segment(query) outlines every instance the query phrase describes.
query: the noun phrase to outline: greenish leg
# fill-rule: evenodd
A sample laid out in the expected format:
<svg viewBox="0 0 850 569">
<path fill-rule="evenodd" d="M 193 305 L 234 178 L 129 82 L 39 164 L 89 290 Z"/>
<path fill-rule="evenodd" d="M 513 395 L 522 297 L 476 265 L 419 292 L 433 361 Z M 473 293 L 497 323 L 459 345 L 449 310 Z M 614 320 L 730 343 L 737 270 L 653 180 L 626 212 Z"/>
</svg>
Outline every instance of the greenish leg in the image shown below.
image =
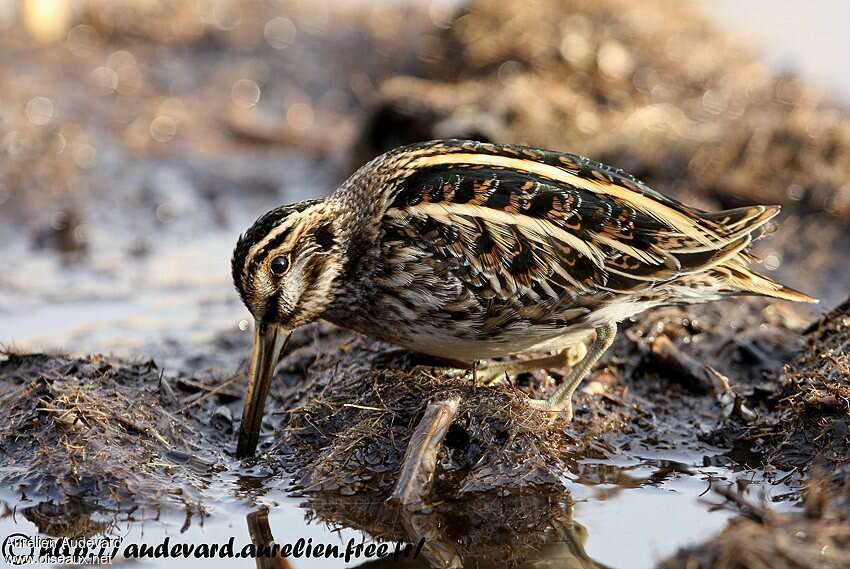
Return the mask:
<svg viewBox="0 0 850 569">
<path fill-rule="evenodd" d="M 573 415 L 572 404 L 572 397 L 574 392 L 593 366 L 612 344 L 616 335 L 617 327 L 614 322 L 596 329 L 596 338 L 586 355 L 577 366 L 573 368 L 563 382 L 548 399 L 529 399 L 529 405 L 533 408 L 551 412 L 561 412 L 567 420 L 572 420 Z"/>
<path fill-rule="evenodd" d="M 508 362 L 491 363 L 477 369 L 477 384 L 482 385 L 493 385 L 504 381 L 506 374 L 510 375 L 542 369 L 561 369 L 574 366 L 585 358 L 588 349 L 582 341 L 565 348 L 550 356 L 527 360 L 519 360 Z"/>
</svg>

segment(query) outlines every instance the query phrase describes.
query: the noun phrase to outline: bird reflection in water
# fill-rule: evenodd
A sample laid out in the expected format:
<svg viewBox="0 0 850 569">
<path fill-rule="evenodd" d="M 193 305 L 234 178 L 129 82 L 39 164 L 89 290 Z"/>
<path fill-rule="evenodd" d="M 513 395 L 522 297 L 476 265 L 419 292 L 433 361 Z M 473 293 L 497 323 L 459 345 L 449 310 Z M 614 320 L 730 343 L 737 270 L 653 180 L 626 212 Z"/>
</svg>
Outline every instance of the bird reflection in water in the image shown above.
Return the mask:
<svg viewBox="0 0 850 569">
<path fill-rule="evenodd" d="M 572 519 L 572 506 L 568 496 L 567 495 L 504 496 L 479 495 L 452 503 L 435 504 L 416 512 L 378 500 L 364 500 L 364 496 L 327 496 L 309 500 L 306 505 L 315 518 L 333 526 L 353 527 L 372 536 L 378 541 L 390 544 L 390 556 L 365 561 L 353 567 L 374 569 L 387 568 L 406 569 L 440 567 L 454 568 L 467 567 L 513 568 L 603 569 L 607 567 L 590 558 L 584 548 L 588 536 L 586 528 Z M 247 515 L 247 522 L 252 542 L 258 547 L 294 542 L 298 536 L 279 534 L 276 542 L 269 521 L 269 509 L 263 508 Z M 297 567 L 299 561 L 278 556 L 256 559 L 257 569 L 287 569 Z M 418 558 L 403 554 L 397 559 L 393 557 L 394 542 L 418 543 L 423 537 L 425 541 Z M 340 541 L 340 551 L 344 552 L 345 544 Z"/>
</svg>

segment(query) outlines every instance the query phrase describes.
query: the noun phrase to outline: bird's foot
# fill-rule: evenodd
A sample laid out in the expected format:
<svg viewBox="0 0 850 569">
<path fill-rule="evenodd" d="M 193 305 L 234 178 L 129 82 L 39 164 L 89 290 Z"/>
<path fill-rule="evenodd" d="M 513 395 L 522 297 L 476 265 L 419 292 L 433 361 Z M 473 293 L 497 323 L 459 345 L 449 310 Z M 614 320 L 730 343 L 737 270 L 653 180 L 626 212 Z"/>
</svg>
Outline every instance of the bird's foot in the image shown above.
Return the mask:
<svg viewBox="0 0 850 569">
<path fill-rule="evenodd" d="M 554 417 L 560 417 L 569 422 L 573 420 L 573 412 L 571 400 L 568 400 L 560 405 L 555 404 L 547 399 L 528 399 L 527 402 L 529 407 L 549 413 Z"/>
<path fill-rule="evenodd" d="M 526 372 L 537 370 L 557 370 L 562 373 L 568 372 L 576 365 L 583 360 L 588 351 L 584 342 L 568 346 L 554 355 L 539 358 L 526 360 L 515 360 L 507 362 L 486 362 L 476 368 L 476 385 L 493 385 L 505 382 L 511 376 Z"/>
<path fill-rule="evenodd" d="M 475 378 L 475 386 L 480 387 L 502 384 L 508 380 L 508 375 L 512 369 L 512 364 L 500 362 L 492 362 L 483 364 L 476 368 L 474 376 Z"/>
</svg>

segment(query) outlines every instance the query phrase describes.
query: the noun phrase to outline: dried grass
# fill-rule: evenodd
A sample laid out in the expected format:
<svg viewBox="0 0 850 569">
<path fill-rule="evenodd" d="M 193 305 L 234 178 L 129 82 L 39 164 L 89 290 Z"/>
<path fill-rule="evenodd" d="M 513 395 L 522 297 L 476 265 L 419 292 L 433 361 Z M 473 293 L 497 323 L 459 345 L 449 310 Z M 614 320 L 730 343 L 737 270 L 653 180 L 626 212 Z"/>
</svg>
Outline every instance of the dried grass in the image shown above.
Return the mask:
<svg viewBox="0 0 850 569">
<path fill-rule="evenodd" d="M 0 356 L 0 385 L 7 391 L 0 400 L 6 418 L 0 426 L 0 448 L 4 457 L 0 475 L 4 485 L 22 492 L 29 497 L 81 505 L 68 515 L 92 508 L 117 511 L 140 509 L 136 516 L 156 515 L 162 505 L 178 507 L 192 513 L 203 512 L 200 497 L 208 476 L 216 470 L 222 457 L 214 451 L 215 433 L 200 434 L 201 426 L 195 417 L 180 415 L 175 399 L 164 397 L 160 381 L 161 373 L 152 361 L 135 363 L 116 361 L 95 355 L 79 359 L 62 356 L 7 354 Z"/>
</svg>

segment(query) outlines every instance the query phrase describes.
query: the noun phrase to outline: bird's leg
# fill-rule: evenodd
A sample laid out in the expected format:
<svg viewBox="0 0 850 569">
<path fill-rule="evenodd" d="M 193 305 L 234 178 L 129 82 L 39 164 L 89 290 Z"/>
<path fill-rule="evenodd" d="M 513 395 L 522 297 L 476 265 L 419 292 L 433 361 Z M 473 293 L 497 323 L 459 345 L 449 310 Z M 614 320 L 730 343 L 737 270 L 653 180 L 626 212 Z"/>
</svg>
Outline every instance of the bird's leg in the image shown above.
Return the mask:
<svg viewBox="0 0 850 569">
<path fill-rule="evenodd" d="M 562 412 L 567 420 L 571 420 L 573 416 L 572 405 L 572 396 L 577 387 L 590 371 L 593 366 L 612 344 L 616 335 L 617 327 L 615 323 L 611 323 L 596 329 L 596 338 L 587 354 L 577 366 L 573 368 L 563 382 L 548 399 L 543 400 L 537 399 L 529 399 L 529 405 L 534 408 L 552 412 Z"/>
<path fill-rule="evenodd" d="M 587 349 L 583 342 L 578 342 L 567 347 L 550 356 L 527 360 L 518 360 L 507 362 L 488 363 L 477 371 L 477 380 L 480 385 L 491 385 L 499 383 L 504 380 L 506 374 L 514 374 L 543 369 L 561 369 L 573 366 L 584 359 Z"/>
<path fill-rule="evenodd" d="M 443 369 L 448 368 L 447 374 L 453 377 L 464 378 L 470 370 L 474 381 L 475 375 L 475 362 L 470 363 L 462 361 L 416 353 L 409 354 L 410 360 L 413 365 L 412 370 L 416 372 L 430 372 L 435 369 Z"/>
</svg>

